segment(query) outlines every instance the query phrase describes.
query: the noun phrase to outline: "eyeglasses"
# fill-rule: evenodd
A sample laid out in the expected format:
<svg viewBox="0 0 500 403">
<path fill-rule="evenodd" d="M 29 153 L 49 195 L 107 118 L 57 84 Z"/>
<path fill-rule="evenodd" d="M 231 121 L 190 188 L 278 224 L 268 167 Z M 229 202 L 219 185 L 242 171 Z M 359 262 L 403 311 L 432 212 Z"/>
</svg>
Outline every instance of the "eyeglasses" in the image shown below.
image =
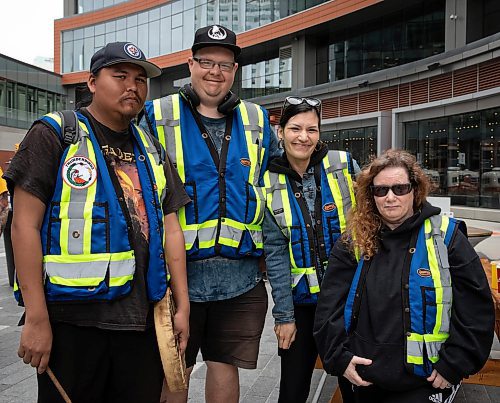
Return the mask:
<svg viewBox="0 0 500 403">
<path fill-rule="evenodd" d="M 370 187 L 372 194 L 376 197 L 383 197 L 387 195 L 390 189 L 396 196 L 402 196 L 408 194 L 412 190 L 412 186 L 411 182 L 406 184 L 398 184 L 390 186 L 378 186 L 372 185 Z"/>
<path fill-rule="evenodd" d="M 299 105 L 303 103 L 307 103 L 309 106 L 314 107 L 320 116 L 321 116 L 321 100 L 314 98 L 303 97 L 289 96 L 290 97 L 286 97 L 282 107 L 282 111 L 281 115 L 283 115 L 284 111 L 291 105 Z"/>
<path fill-rule="evenodd" d="M 212 69 L 217 65 L 218 65 L 220 70 L 224 72 L 229 72 L 233 71 L 235 64 L 235 62 L 216 62 L 212 60 L 193 57 L 193 61 L 194 60 L 199 63 L 200 67 L 208 70 Z"/>
</svg>

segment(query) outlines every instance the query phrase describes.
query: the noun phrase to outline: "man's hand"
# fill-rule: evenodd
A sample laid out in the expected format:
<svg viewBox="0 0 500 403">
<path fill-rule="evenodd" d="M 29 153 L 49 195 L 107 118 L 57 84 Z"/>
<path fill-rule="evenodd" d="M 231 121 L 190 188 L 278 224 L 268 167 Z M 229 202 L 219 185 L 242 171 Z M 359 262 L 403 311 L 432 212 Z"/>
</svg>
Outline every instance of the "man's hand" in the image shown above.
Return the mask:
<svg viewBox="0 0 500 403">
<path fill-rule="evenodd" d="M 47 368 L 50 356 L 53 338 L 50 323 L 48 317 L 42 318 L 30 319 L 27 315 L 26 321 L 23 327 L 18 352 L 18 356 L 23 359 L 23 362 L 37 368 L 39 374 L 42 374 Z"/>
<path fill-rule="evenodd" d="M 280 324 L 275 325 L 274 329 L 278 342 L 278 347 L 284 349 L 289 349 L 292 343 L 294 342 L 297 330 L 296 328 L 295 321 L 290 323 L 286 323 Z"/>
<path fill-rule="evenodd" d="M 185 354 L 184 353 L 186 349 L 189 336 L 189 313 L 183 312 L 185 311 L 178 310 L 174 316 L 173 321 L 174 334 L 177 339 L 179 343 L 179 349 L 181 354 Z"/>
<path fill-rule="evenodd" d="M 434 369 L 430 376 L 427 379 L 427 381 L 432 382 L 432 386 L 435 388 L 443 389 L 448 388 L 450 388 L 452 385 Z"/>
<path fill-rule="evenodd" d="M 372 383 L 363 380 L 357 372 L 356 369 L 356 365 L 372 365 L 372 360 L 364 358 L 357 356 L 353 356 L 350 362 L 343 375 L 346 378 L 353 384 L 357 386 L 370 386 Z"/>
</svg>

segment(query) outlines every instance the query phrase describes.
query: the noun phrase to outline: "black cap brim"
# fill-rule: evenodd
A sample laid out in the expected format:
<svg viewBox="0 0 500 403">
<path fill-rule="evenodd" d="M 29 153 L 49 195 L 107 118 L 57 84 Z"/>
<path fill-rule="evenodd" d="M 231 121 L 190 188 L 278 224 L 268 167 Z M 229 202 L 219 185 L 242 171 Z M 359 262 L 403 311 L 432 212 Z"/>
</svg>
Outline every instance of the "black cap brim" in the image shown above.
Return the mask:
<svg viewBox="0 0 500 403">
<path fill-rule="evenodd" d="M 236 59 L 240 54 L 242 49 L 238 46 L 230 44 L 221 44 L 214 42 L 200 42 L 192 46 L 191 50 L 192 50 L 193 54 L 198 50 L 202 48 L 209 47 L 224 47 L 228 49 L 232 50 Z"/>
<path fill-rule="evenodd" d="M 93 75 L 95 73 L 102 68 L 111 66 L 116 64 L 125 63 L 138 65 L 144 69 L 148 78 L 152 78 L 160 76 L 162 74 L 162 70 L 158 66 L 153 63 L 146 61 L 135 60 L 127 59 L 119 59 L 103 65 L 99 67 L 97 71 L 92 71 Z"/>
</svg>

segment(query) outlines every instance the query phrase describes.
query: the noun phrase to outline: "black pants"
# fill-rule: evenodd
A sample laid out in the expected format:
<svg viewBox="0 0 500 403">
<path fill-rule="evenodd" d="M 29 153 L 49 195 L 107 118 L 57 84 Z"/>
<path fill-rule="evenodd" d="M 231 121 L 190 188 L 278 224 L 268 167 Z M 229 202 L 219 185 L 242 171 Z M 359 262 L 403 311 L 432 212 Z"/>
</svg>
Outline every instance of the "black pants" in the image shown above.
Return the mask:
<svg viewBox="0 0 500 403">
<path fill-rule="evenodd" d="M 446 389 L 436 389 L 430 384 L 410 391 L 404 391 L 398 392 L 385 390 L 376 386 L 362 387 L 354 387 L 355 399 L 356 403 L 442 403 L 452 403 L 460 387 L 460 384 L 452 386 L 452 388 Z"/>
<path fill-rule="evenodd" d="M 106 402 L 135 403 L 159 403 L 164 375 L 154 329 L 150 329 L 144 332 L 134 331 L 118 331 L 104 330 L 93 327 L 82 327 L 61 323 L 52 325 L 53 342 L 49 365 L 73 403 L 102 403 Z M 48 376 L 46 373 L 38 376 L 38 403 L 55 403 L 64 402 Z"/>
<path fill-rule="evenodd" d="M 281 375 L 280 384 L 279 403 L 305 403 L 309 394 L 312 375 L 318 353 L 313 336 L 313 328 L 316 305 L 296 305 L 294 308 L 297 331 L 295 340 L 289 350 L 279 349 L 279 355 L 281 358 Z M 343 377 L 339 377 L 339 385 L 341 390 L 344 403 L 350 403 L 354 402 L 352 388 L 351 384 Z"/>
</svg>

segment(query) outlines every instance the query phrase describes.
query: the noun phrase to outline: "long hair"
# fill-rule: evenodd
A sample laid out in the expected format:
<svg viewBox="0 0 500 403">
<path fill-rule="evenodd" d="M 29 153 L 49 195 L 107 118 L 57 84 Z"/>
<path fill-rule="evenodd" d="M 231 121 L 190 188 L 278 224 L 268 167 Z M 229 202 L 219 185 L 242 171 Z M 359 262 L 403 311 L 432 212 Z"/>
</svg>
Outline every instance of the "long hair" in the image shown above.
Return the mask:
<svg viewBox="0 0 500 403">
<path fill-rule="evenodd" d="M 430 186 L 429 180 L 417 162 L 414 156 L 408 152 L 403 150 L 389 149 L 366 166 L 357 177 L 356 184 L 356 207 L 352 209 L 348 215 L 347 225 L 347 229 L 343 237 L 344 242 L 348 243 L 353 251 L 355 248 L 360 251 L 362 255 L 368 258 L 374 256 L 377 251 L 379 244 L 379 234 L 382 224 L 382 219 L 375 203 L 374 197 L 371 192 L 370 186 L 373 185 L 373 178 L 386 168 L 391 167 L 402 167 L 407 171 L 414 194 L 413 210 L 416 211 L 420 210 L 429 192 Z"/>
</svg>

